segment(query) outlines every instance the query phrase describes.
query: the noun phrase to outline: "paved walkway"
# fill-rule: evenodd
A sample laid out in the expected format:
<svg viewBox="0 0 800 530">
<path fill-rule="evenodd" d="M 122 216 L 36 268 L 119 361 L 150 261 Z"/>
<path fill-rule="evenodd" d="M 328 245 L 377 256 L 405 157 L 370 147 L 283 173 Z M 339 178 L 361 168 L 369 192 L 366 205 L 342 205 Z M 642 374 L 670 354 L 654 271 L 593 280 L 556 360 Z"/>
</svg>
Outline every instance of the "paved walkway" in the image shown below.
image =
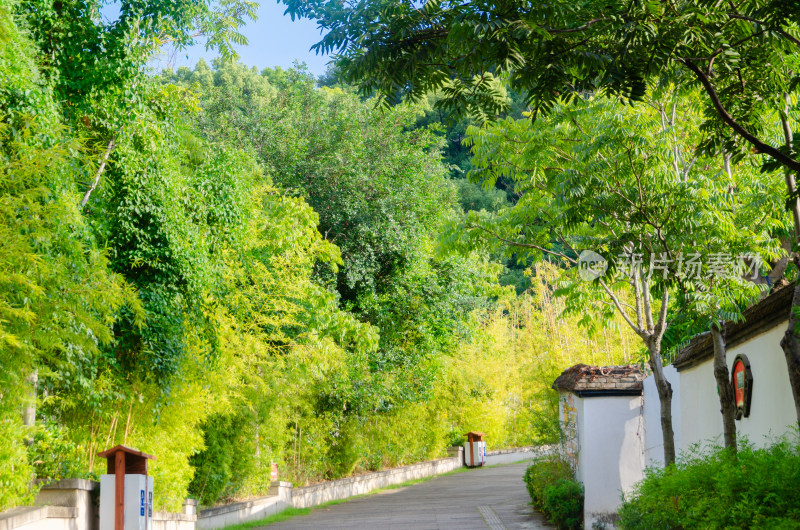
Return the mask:
<svg viewBox="0 0 800 530">
<path fill-rule="evenodd" d="M 376 529 L 380 530 L 467 529 L 541 529 L 550 528 L 542 516 L 533 511 L 529 504 L 530 499 L 522 479 L 527 464 L 512 464 L 495 467 L 482 468 L 446 476 L 436 477 L 424 483 L 357 498 L 337 505 L 315 509 L 308 516 L 298 516 L 283 522 L 270 525 L 268 529 Z"/>
</svg>

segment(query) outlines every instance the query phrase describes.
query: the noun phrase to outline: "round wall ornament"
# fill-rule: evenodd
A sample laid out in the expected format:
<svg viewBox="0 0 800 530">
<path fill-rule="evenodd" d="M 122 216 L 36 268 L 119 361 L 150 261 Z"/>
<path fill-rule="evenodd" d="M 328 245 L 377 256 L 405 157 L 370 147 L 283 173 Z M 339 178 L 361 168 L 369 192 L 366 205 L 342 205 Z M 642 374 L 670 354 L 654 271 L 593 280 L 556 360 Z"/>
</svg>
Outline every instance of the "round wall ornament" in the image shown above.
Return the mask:
<svg viewBox="0 0 800 530">
<path fill-rule="evenodd" d="M 734 391 L 736 409 L 736 419 L 739 420 L 743 417 L 749 417 L 752 394 L 753 378 L 749 361 L 746 355 L 740 354 L 734 360 L 732 372 L 732 384 Z"/>
</svg>

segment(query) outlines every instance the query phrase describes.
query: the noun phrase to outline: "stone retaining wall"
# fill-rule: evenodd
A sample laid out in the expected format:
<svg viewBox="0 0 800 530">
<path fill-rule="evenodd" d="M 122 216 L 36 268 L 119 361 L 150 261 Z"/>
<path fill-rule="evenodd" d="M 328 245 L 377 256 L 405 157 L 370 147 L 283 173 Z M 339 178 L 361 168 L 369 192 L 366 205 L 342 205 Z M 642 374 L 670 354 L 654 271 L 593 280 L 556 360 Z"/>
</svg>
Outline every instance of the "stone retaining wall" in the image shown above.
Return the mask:
<svg viewBox="0 0 800 530">
<path fill-rule="evenodd" d="M 153 512 L 153 530 L 195 530 L 197 527 L 197 521 L 198 519 L 196 514 L 175 513 L 167 512 Z"/>
<path fill-rule="evenodd" d="M 438 475 L 452 471 L 463 466 L 463 458 L 460 451 L 457 456 L 405 466 L 397 468 L 350 477 L 314 485 L 292 489 L 291 494 L 292 507 L 304 508 L 367 493 L 371 491 L 412 480 Z"/>
<path fill-rule="evenodd" d="M 99 483 L 82 479 L 67 479 L 44 485 L 35 498 L 35 506 L 17 508 L 0 513 L 0 530 L 97 530 L 99 526 L 98 504 L 99 500 Z M 197 518 L 195 511 L 196 501 L 188 500 L 184 505 L 184 513 L 154 512 L 152 530 L 195 530 Z"/>
<path fill-rule="evenodd" d="M 196 526 L 197 530 L 212 530 L 246 522 L 260 520 L 280 512 L 291 506 L 292 483 L 279 481 L 271 483 L 267 496 L 247 501 L 220 506 L 201 510 L 198 516 Z"/>
<path fill-rule="evenodd" d="M 509 464 L 527 460 L 531 460 L 551 454 L 557 449 L 557 445 L 549 445 L 545 446 L 536 446 L 508 449 L 488 451 L 486 464 L 490 465 Z"/>
<path fill-rule="evenodd" d="M 0 514 L 0 530 L 12 530 L 16 529 L 31 530 L 73 530 L 78 528 L 76 524 L 78 509 L 73 507 L 49 506 L 41 507 L 22 507 L 9 510 Z"/>
</svg>

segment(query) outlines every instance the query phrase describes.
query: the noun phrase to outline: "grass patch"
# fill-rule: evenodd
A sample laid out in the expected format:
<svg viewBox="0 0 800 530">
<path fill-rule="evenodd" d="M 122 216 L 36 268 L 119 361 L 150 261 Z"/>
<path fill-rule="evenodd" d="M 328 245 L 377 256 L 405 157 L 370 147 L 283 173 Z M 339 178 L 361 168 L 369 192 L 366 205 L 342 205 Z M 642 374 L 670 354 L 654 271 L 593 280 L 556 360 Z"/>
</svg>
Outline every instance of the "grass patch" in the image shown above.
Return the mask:
<svg viewBox="0 0 800 530">
<path fill-rule="evenodd" d="M 368 493 L 343 499 L 333 500 L 317 506 L 305 508 L 295 508 L 291 507 L 269 517 L 255 521 L 225 527 L 225 530 L 245 530 L 269 525 L 287 520 L 297 516 L 301 516 L 308 515 L 316 510 L 344 503 L 350 500 L 369 495 L 379 491 L 378 489 Z M 390 486 L 383 489 L 392 489 Z M 400 485 L 396 485 L 398 488 Z"/>
<path fill-rule="evenodd" d="M 456 469 L 436 476 L 448 476 L 461 473 L 468 472 L 472 471 L 480 468 L 478 468 L 459 467 L 461 468 L 456 468 Z M 436 477 L 434 476 L 424 479 L 426 480 L 431 478 L 435 478 Z"/>
<path fill-rule="evenodd" d="M 287 520 L 299 515 L 307 515 L 311 513 L 312 509 L 310 508 L 297 508 L 289 507 L 281 512 L 260 520 L 227 527 L 226 530 L 244 530 L 267 525 Z"/>
</svg>

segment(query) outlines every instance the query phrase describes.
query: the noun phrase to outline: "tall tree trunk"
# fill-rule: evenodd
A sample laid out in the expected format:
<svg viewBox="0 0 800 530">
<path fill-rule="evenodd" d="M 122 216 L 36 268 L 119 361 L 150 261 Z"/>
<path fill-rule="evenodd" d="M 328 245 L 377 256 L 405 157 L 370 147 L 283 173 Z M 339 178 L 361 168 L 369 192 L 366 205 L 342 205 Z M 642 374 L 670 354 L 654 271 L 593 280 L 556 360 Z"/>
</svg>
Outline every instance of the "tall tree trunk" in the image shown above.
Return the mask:
<svg viewBox="0 0 800 530">
<path fill-rule="evenodd" d="M 711 329 L 711 333 L 714 350 L 714 374 L 719 392 L 719 396 L 723 421 L 723 430 L 724 444 L 726 448 L 731 450 L 735 453 L 737 448 L 736 437 L 736 425 L 735 421 L 736 411 L 734 393 L 727 364 L 726 353 L 726 345 L 724 337 L 718 327 L 715 324 Z"/>
<path fill-rule="evenodd" d="M 34 370 L 26 379 L 26 383 L 30 384 L 28 391 L 28 399 L 24 406 L 23 415 L 23 424 L 27 427 L 31 429 L 35 426 L 36 416 L 37 385 L 38 383 L 38 370 Z M 26 445 L 31 445 L 34 441 L 32 436 L 26 436 L 25 441 Z"/>
<path fill-rule="evenodd" d="M 780 343 L 785 355 L 795 406 L 798 425 L 800 425 L 800 344 L 795 329 L 800 320 L 795 314 L 800 308 L 800 285 L 797 285 L 794 292 L 788 328 Z M 790 99 L 788 94 L 784 94 L 785 105 L 785 112 L 781 114 L 781 121 L 786 143 L 790 156 L 794 154 L 793 147 L 793 134 L 788 119 L 788 112 L 790 105 Z M 793 214 L 794 226 L 794 246 L 800 245 L 800 202 L 796 199 L 788 204 Z M 787 167 L 785 175 L 788 195 L 793 197 L 796 193 L 796 183 L 794 173 Z M 795 265 L 800 269 L 799 259 L 795 258 Z"/>
<path fill-rule="evenodd" d="M 714 374 L 717 384 L 723 422 L 723 430 L 724 446 L 735 454 L 737 450 L 736 433 L 736 410 L 734 393 L 727 366 L 726 345 L 725 339 L 720 328 L 715 323 L 711 328 L 711 333 L 713 348 L 713 362 Z M 729 194 L 733 194 L 735 190 L 731 166 L 731 153 L 723 153 L 724 169 L 729 179 Z"/>
<path fill-rule="evenodd" d="M 673 392 L 670 384 L 665 377 L 661 355 L 661 342 L 659 338 L 652 336 L 647 339 L 647 344 L 650 356 L 650 366 L 653 372 L 659 397 L 660 407 L 660 417 L 664 450 L 664 455 L 665 467 L 675 463 L 676 453 L 672 420 L 671 403 Z"/>
<path fill-rule="evenodd" d="M 795 406 L 798 426 L 800 426 L 800 341 L 794 330 L 800 321 L 797 312 L 800 307 L 800 285 L 797 285 L 794 289 L 792 305 L 792 309 L 790 314 L 788 328 L 781 342 L 781 346 L 785 355 L 790 383 L 792 389 Z"/>
</svg>

